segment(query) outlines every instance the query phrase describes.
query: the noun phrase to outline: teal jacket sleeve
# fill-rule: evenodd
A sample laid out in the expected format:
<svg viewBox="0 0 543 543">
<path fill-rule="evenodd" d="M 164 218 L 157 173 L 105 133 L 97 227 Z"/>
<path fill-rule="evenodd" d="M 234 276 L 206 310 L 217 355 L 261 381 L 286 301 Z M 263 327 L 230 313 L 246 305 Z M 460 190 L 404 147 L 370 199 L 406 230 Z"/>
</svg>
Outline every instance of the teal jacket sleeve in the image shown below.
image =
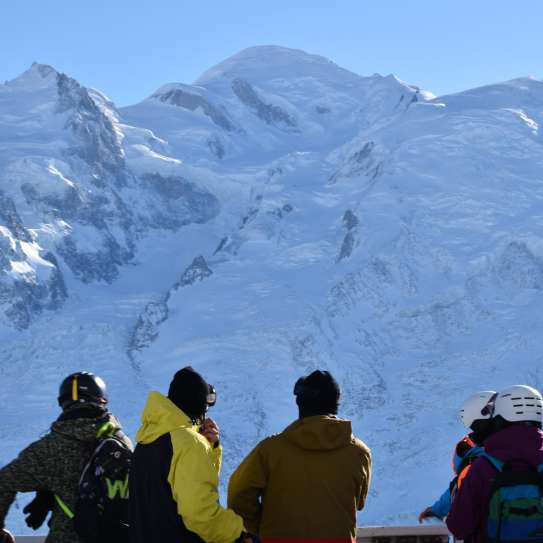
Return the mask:
<svg viewBox="0 0 543 543">
<path fill-rule="evenodd" d="M 435 503 L 431 507 L 432 511 L 438 518 L 443 519 L 449 514 L 451 506 L 451 498 L 450 491 L 448 488 Z"/>
</svg>

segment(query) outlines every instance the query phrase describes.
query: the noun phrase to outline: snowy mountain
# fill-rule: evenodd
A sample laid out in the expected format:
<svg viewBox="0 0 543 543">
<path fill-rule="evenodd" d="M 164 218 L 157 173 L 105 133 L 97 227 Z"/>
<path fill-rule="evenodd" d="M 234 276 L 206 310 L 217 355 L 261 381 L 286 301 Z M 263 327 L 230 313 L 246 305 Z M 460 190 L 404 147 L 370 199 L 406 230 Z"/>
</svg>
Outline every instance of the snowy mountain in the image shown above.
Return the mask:
<svg viewBox="0 0 543 543">
<path fill-rule="evenodd" d="M 353 137 L 364 127 L 402 112 L 414 101 L 427 98 L 426 94 L 397 80 L 392 76 L 361 77 L 339 67 L 327 59 L 300 51 L 276 47 L 256 47 L 245 50 L 206 72 L 191 86 L 179 84 L 166 84 L 142 103 L 122 109 L 123 116 L 129 123 L 148 127 L 167 141 L 169 152 L 192 162 L 207 164 L 222 161 L 222 167 L 238 167 L 240 163 L 261 166 L 294 150 L 324 152 Z"/>
<path fill-rule="evenodd" d="M 2 303 L 5 308 L 0 314 L 5 323 L 20 328 L 28 327 L 36 314 L 45 309 L 59 309 L 67 296 L 64 277 L 66 268 L 83 282 L 102 281 L 110 283 L 117 278 L 120 266 L 131 261 L 135 255 L 137 240 L 149 229 L 176 229 L 193 222 L 204 222 L 219 214 L 219 203 L 212 194 L 192 182 L 176 160 L 162 158 L 152 147 L 161 145 L 145 130 L 132 128 L 124 132 L 115 107 L 99 92 L 83 88 L 77 82 L 47 66 L 35 64 L 20 77 L 0 87 L 0 191 L 2 224 L 1 229 Z"/>
<path fill-rule="evenodd" d="M 408 523 L 448 485 L 450 449 L 464 431 L 457 418 L 458 405 L 474 390 L 523 382 L 542 388 L 543 228 L 543 82 L 526 78 L 437 98 L 392 76 L 359 77 L 323 58 L 280 47 L 254 47 L 238 54 L 204 73 L 193 85 L 167 84 L 139 104 L 117 110 L 107 97 L 39 64 L 0 88 L 0 251 L 2 306 L 2 376 L 8 385 L 2 399 L 1 463 L 45 429 L 57 411 L 53 401 L 60 378 L 71 371 L 85 369 L 102 374 L 111 387 L 112 407 L 133 433 L 148 389 L 165 388 L 175 370 L 189 362 L 214 383 L 220 395 L 215 414 L 225 436 L 225 478 L 257 440 L 284 427 L 297 415 L 291 390 L 296 379 L 315 368 L 329 368 L 343 387 L 341 414 L 352 419 L 355 430 L 374 450 L 375 478 L 367 508 L 360 516 L 360 524 Z M 21 517 L 15 511 L 12 522 L 22 530 Z"/>
</svg>

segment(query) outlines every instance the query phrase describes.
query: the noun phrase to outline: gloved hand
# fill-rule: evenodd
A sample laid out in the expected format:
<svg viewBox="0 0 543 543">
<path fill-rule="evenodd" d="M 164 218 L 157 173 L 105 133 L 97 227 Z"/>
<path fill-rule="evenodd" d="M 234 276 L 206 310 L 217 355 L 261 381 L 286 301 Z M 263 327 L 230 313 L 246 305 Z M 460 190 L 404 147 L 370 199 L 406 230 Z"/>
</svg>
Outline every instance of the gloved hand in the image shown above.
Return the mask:
<svg viewBox="0 0 543 543">
<path fill-rule="evenodd" d="M 54 493 L 47 491 L 38 491 L 35 498 L 23 509 L 23 513 L 27 515 L 25 519 L 27 525 L 34 530 L 39 529 L 45 521 L 49 512 L 53 510 L 54 504 Z"/>
<path fill-rule="evenodd" d="M 6 529 L 4 528 L 5 529 L 0 529 L 0 543 L 15 543 L 15 539 L 11 533 Z"/>
<path fill-rule="evenodd" d="M 234 543 L 260 543 L 260 539 L 257 535 L 247 532 L 242 532 L 240 536 L 238 538 Z"/>
<path fill-rule="evenodd" d="M 439 518 L 433 511 L 431 507 L 427 507 L 424 511 L 421 512 L 418 518 L 420 524 L 422 524 L 424 520 L 431 518 Z"/>
</svg>

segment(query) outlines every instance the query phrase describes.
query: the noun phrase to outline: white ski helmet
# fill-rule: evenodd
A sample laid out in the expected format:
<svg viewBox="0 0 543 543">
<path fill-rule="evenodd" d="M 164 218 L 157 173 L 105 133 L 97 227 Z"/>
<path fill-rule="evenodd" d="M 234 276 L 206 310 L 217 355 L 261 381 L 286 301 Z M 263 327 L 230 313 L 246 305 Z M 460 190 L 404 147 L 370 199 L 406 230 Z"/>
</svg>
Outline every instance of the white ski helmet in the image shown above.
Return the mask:
<svg viewBox="0 0 543 543">
<path fill-rule="evenodd" d="M 489 405 L 495 398 L 497 393 L 494 391 L 479 391 L 468 398 L 462 405 L 459 414 L 463 423 L 466 428 L 471 428 L 475 420 L 490 419 L 492 415 L 492 410 Z"/>
<path fill-rule="evenodd" d="M 524 385 L 515 385 L 505 389 L 499 393 L 495 401 L 494 410 L 494 416 L 500 416 L 508 422 L 518 422 L 522 421 L 542 423 L 543 419 L 543 397 L 539 391 L 531 387 Z"/>
</svg>

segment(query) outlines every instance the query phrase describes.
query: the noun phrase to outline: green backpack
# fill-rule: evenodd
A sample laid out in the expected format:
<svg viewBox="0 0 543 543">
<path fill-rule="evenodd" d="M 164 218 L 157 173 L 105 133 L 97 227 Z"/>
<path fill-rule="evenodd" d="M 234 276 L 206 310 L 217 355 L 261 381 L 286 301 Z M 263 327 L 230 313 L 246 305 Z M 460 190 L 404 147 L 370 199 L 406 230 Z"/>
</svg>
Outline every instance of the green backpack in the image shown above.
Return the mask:
<svg viewBox="0 0 543 543">
<path fill-rule="evenodd" d="M 513 471 L 510 462 L 503 462 L 485 453 L 481 456 L 487 459 L 498 472 L 492 485 L 487 526 L 487 537 L 489 543 L 543 543 L 543 464 L 538 466 L 526 463 L 525 469 Z"/>
</svg>

